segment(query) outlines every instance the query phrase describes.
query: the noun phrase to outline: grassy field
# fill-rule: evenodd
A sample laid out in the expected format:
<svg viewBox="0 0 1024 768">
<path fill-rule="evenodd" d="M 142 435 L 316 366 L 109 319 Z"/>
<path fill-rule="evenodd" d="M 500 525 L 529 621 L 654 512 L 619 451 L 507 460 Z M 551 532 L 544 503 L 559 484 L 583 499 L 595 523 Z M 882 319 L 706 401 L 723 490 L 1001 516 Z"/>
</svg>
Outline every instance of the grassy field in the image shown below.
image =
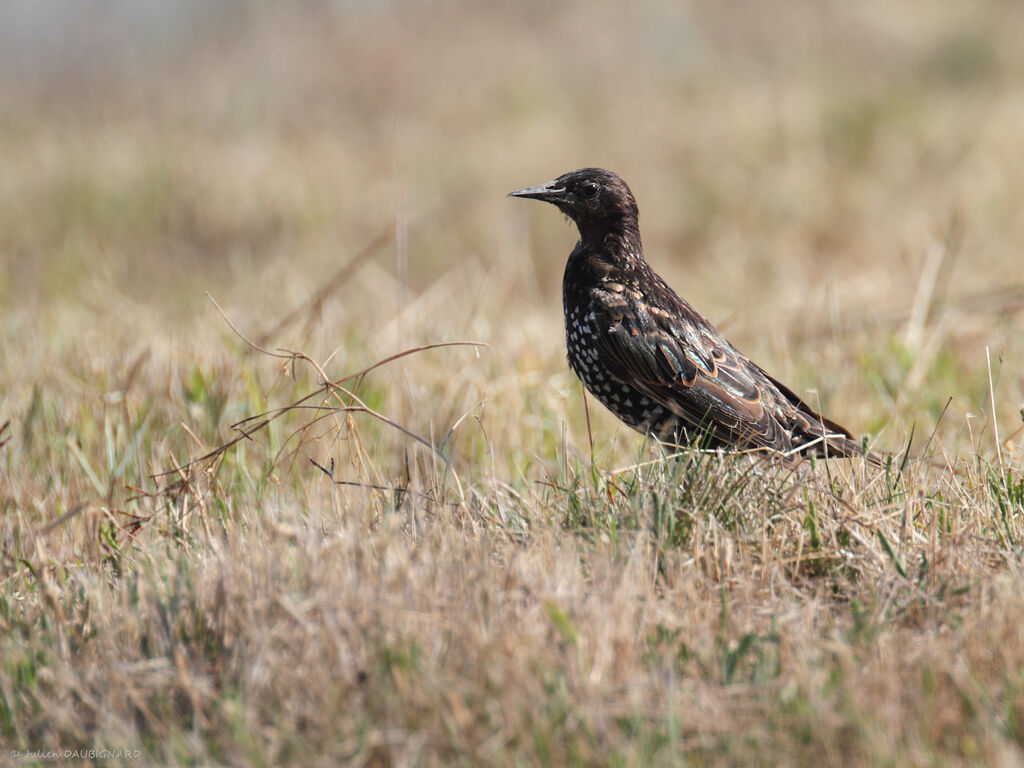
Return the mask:
<svg viewBox="0 0 1024 768">
<path fill-rule="evenodd" d="M 478 765 L 1019 765 L 1024 763 L 1024 162 L 1024 18 L 1012 2 L 694 3 L 682 8 L 651 0 L 624 11 L 610 3 L 304 4 L 112 4 L 107 17 L 24 8 L 0 33 L 0 701 L 0 760 L 13 765 Z M 584 164 L 612 168 L 634 188 L 649 262 L 752 358 L 894 460 L 884 472 L 854 460 L 789 467 L 773 460 L 701 454 L 672 460 L 589 401 L 565 364 L 559 277 L 577 233 L 553 209 L 504 196 Z"/>
</svg>

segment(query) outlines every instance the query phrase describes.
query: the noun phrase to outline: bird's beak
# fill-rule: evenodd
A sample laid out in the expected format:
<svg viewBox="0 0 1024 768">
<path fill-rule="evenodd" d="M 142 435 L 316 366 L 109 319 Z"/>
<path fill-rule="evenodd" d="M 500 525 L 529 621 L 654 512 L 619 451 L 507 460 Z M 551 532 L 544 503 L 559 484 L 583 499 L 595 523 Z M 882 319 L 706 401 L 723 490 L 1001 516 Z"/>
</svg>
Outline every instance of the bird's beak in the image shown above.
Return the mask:
<svg viewBox="0 0 1024 768">
<path fill-rule="evenodd" d="M 553 203 L 566 200 L 567 188 L 559 185 L 555 180 L 547 183 L 518 190 L 512 192 L 507 196 L 537 199 Z"/>
</svg>

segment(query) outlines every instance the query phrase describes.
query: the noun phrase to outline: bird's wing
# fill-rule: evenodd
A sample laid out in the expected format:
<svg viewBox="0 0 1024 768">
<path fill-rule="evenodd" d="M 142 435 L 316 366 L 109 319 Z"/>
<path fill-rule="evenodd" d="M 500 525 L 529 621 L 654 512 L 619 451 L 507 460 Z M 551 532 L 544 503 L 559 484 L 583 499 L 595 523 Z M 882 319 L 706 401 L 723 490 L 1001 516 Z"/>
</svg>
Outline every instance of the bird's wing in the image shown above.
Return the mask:
<svg viewBox="0 0 1024 768">
<path fill-rule="evenodd" d="M 815 411 L 811 407 L 784 384 L 752 364 L 764 375 L 793 407 L 789 412 L 792 420 L 788 431 L 792 436 L 794 445 L 815 446 L 808 451 L 818 455 L 851 457 L 862 456 L 869 463 L 878 467 L 885 467 L 887 458 L 885 454 L 872 452 L 865 452 L 862 446 L 848 429 Z"/>
<path fill-rule="evenodd" d="M 768 374 L 751 362 L 766 379 L 770 381 L 781 394 L 795 407 L 794 418 L 798 420 L 797 428 L 810 434 L 844 437 L 850 440 L 854 440 L 852 433 L 841 425 L 823 416 L 812 408 L 786 385 Z"/>
<path fill-rule="evenodd" d="M 723 337 L 687 306 L 672 311 L 673 322 L 659 322 L 657 317 L 646 313 L 647 322 L 637 322 L 638 312 L 620 313 L 596 341 L 601 358 L 616 377 L 628 382 L 658 404 L 674 413 L 688 428 L 707 432 L 718 442 L 786 451 L 791 447 L 790 437 L 778 419 L 776 398 L 766 377 L 728 344 Z"/>
</svg>

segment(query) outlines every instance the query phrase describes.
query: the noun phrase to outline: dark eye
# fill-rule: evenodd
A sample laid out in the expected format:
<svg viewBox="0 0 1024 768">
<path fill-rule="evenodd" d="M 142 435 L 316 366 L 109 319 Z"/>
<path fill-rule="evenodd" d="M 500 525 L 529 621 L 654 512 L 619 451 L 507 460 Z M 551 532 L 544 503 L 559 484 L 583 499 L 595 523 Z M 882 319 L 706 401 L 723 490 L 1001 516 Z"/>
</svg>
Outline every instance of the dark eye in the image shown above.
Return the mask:
<svg viewBox="0 0 1024 768">
<path fill-rule="evenodd" d="M 581 197 L 586 198 L 594 198 L 597 194 L 599 190 L 599 183 L 589 180 L 581 183 L 580 190 Z"/>
</svg>

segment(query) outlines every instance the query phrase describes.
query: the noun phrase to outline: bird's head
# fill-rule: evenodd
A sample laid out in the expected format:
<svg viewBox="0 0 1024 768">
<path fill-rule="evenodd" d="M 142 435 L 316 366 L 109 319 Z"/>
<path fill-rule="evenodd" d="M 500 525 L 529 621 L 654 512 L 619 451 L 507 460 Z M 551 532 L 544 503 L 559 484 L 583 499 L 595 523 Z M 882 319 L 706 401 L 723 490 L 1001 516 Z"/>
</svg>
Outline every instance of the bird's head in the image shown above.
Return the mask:
<svg viewBox="0 0 1024 768">
<path fill-rule="evenodd" d="M 575 222 L 584 241 L 592 238 L 601 239 L 610 232 L 624 230 L 635 232 L 637 225 L 637 205 L 629 188 L 623 180 L 613 172 L 598 168 L 584 168 L 567 173 L 548 183 L 511 192 L 509 196 L 537 199 L 552 203 Z"/>
</svg>

